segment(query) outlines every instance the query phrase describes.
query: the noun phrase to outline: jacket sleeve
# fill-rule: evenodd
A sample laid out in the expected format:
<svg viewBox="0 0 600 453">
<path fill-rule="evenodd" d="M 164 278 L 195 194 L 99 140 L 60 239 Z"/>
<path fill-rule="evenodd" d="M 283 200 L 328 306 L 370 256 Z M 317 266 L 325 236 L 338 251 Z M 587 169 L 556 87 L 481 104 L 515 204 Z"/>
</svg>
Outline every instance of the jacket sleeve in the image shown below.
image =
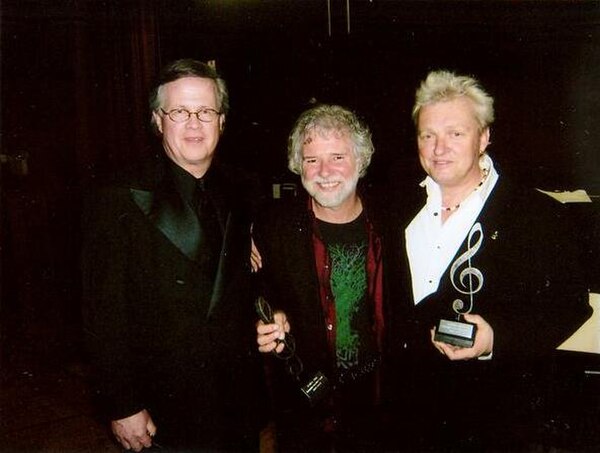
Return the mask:
<svg viewBox="0 0 600 453">
<path fill-rule="evenodd" d="M 132 342 L 135 331 L 130 328 L 130 307 L 128 295 L 129 244 L 123 226 L 127 214 L 119 210 L 119 197 L 109 191 L 95 193 L 86 204 L 83 221 L 84 241 L 82 256 L 84 333 L 91 360 L 97 398 L 107 418 L 113 420 L 123 418 L 144 409 L 140 388 L 136 383 L 136 361 L 132 351 Z"/>
</svg>

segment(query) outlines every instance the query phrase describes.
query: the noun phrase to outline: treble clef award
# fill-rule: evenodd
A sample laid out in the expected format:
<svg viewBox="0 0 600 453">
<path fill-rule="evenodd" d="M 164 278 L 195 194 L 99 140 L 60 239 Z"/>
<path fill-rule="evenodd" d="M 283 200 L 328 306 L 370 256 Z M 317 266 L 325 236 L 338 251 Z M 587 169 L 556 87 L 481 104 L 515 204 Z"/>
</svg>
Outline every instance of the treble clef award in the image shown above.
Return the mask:
<svg viewBox="0 0 600 453">
<path fill-rule="evenodd" d="M 456 320 L 440 319 L 434 336 L 434 340 L 461 347 L 473 347 L 477 328 L 475 324 L 462 320 L 462 315 L 470 313 L 473 309 L 474 301 L 474 294 L 480 291 L 483 286 L 484 278 L 482 272 L 471 265 L 471 259 L 479 250 L 483 241 L 483 233 L 481 225 L 478 221 L 473 226 L 469 232 L 467 239 L 467 251 L 459 256 L 452 264 L 450 270 L 450 277 L 453 287 L 461 294 L 467 296 L 466 302 L 461 298 L 455 299 L 452 303 L 452 308 L 456 315 Z M 461 272 L 457 271 L 465 265 Z"/>
</svg>

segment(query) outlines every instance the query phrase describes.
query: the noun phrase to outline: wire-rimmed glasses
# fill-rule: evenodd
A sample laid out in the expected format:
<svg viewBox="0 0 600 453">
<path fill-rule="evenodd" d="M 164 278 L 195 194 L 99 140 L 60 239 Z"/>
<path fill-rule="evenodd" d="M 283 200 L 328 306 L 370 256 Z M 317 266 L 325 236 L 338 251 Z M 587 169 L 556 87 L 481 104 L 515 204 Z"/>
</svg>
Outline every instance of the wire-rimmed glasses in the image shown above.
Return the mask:
<svg viewBox="0 0 600 453">
<path fill-rule="evenodd" d="M 218 118 L 221 112 L 211 108 L 202 108 L 194 112 L 188 110 L 183 108 L 178 108 L 167 111 L 161 108 L 162 113 L 167 116 L 174 122 L 178 123 L 182 123 L 188 121 L 194 114 L 200 122 L 211 122 Z"/>
</svg>

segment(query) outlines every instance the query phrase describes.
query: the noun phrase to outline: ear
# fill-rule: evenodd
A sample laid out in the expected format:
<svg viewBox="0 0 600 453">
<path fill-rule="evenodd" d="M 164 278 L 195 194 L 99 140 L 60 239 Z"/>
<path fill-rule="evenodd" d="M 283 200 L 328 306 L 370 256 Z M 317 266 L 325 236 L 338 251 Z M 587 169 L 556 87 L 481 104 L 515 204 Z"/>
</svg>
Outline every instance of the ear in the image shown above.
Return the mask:
<svg viewBox="0 0 600 453">
<path fill-rule="evenodd" d="M 162 121 L 162 117 L 156 112 L 158 111 L 153 111 L 152 114 L 154 122 L 158 131 L 162 134 L 163 132 Z"/>
<path fill-rule="evenodd" d="M 480 139 L 480 155 L 484 154 L 487 147 L 491 142 L 490 141 L 490 136 L 491 132 L 489 127 L 487 127 L 481 132 Z"/>
<path fill-rule="evenodd" d="M 221 134 L 223 133 L 225 124 L 225 116 L 224 114 L 220 114 L 219 117 L 219 130 Z"/>
<path fill-rule="evenodd" d="M 360 179 L 361 179 L 366 171 L 366 169 L 362 158 L 358 156 L 356 156 L 356 171 Z"/>
</svg>

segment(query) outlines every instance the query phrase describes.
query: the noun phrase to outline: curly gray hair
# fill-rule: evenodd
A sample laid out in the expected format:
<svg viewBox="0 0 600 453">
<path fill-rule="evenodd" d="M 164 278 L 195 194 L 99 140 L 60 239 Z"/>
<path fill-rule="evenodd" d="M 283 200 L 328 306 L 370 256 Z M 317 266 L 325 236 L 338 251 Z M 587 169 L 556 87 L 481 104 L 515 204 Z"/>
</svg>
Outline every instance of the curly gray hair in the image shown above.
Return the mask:
<svg viewBox="0 0 600 453">
<path fill-rule="evenodd" d="M 339 132 L 348 134 L 353 144 L 353 151 L 358 163 L 360 177 L 364 176 L 371 160 L 374 150 L 370 132 L 367 126 L 361 122 L 355 114 L 346 108 L 336 105 L 323 104 L 314 107 L 302 113 L 296 122 L 288 139 L 288 168 L 294 173 L 301 175 L 303 159 L 302 148 L 310 134 L 314 131 L 318 133 Z"/>
</svg>

